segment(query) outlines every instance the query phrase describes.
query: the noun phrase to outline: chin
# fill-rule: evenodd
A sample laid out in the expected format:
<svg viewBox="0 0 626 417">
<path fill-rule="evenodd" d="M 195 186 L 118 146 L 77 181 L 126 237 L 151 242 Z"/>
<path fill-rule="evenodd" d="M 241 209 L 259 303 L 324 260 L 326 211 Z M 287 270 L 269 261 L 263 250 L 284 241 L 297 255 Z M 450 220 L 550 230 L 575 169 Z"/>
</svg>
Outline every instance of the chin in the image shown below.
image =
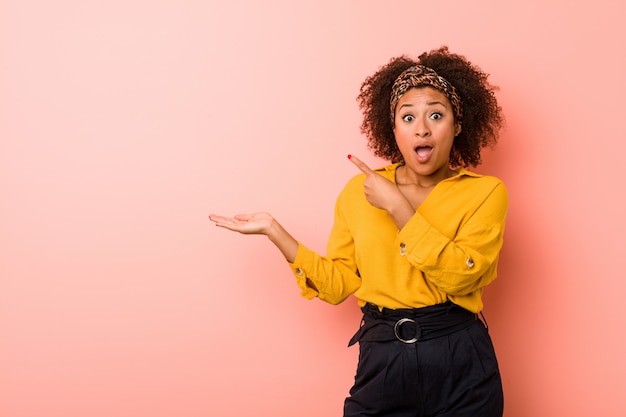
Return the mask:
<svg viewBox="0 0 626 417">
<path fill-rule="evenodd" d="M 435 167 L 427 165 L 421 165 L 416 168 L 416 173 L 423 176 L 431 176 L 441 172 L 447 168 L 447 166 L 441 166 Z"/>
</svg>

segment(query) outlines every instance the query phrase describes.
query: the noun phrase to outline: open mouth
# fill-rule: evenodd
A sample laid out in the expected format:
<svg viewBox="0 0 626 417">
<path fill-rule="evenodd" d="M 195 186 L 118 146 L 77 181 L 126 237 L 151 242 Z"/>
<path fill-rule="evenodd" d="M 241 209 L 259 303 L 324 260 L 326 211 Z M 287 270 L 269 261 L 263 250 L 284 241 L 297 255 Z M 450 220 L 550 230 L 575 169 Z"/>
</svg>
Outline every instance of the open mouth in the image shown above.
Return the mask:
<svg viewBox="0 0 626 417">
<path fill-rule="evenodd" d="M 415 150 L 418 160 L 423 161 L 425 161 L 429 159 L 432 153 L 432 147 L 428 146 L 419 146 L 415 148 Z"/>
</svg>

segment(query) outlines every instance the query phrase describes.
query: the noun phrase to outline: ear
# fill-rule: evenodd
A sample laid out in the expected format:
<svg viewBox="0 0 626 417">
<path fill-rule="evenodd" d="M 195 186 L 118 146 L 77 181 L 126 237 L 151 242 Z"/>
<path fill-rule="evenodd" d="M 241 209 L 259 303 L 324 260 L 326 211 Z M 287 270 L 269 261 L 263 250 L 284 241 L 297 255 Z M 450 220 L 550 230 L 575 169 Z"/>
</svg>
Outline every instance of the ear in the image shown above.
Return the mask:
<svg viewBox="0 0 626 417">
<path fill-rule="evenodd" d="M 462 129 L 461 123 L 457 122 L 455 124 L 455 137 L 459 135 L 461 133 Z"/>
</svg>

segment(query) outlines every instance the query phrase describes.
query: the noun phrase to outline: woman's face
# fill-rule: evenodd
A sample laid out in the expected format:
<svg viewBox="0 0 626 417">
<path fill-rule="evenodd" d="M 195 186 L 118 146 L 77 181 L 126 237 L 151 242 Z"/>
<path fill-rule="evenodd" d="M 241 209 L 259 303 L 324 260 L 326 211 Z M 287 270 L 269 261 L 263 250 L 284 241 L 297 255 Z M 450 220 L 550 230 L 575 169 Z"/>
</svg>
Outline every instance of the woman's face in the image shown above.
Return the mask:
<svg viewBox="0 0 626 417">
<path fill-rule="evenodd" d="M 441 174 L 443 178 L 448 177 L 450 153 L 455 136 L 460 132 L 460 127 L 455 123 L 452 107 L 448 99 L 442 92 L 430 87 L 410 88 L 398 101 L 395 111 L 394 134 L 398 147 L 404 159 L 405 165 L 419 177 L 429 177 L 438 178 Z"/>
</svg>

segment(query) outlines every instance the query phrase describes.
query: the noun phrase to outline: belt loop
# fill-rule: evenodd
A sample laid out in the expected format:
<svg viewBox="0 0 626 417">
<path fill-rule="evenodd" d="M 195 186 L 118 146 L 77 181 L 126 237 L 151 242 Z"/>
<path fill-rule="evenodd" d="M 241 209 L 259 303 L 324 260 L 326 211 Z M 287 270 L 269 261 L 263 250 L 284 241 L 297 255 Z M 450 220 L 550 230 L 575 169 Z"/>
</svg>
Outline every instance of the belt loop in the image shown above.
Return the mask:
<svg viewBox="0 0 626 417">
<path fill-rule="evenodd" d="M 489 330 L 489 327 L 485 317 L 482 311 L 480 311 L 480 315 L 482 319 L 481 321 L 482 321 L 487 331 Z"/>
</svg>

